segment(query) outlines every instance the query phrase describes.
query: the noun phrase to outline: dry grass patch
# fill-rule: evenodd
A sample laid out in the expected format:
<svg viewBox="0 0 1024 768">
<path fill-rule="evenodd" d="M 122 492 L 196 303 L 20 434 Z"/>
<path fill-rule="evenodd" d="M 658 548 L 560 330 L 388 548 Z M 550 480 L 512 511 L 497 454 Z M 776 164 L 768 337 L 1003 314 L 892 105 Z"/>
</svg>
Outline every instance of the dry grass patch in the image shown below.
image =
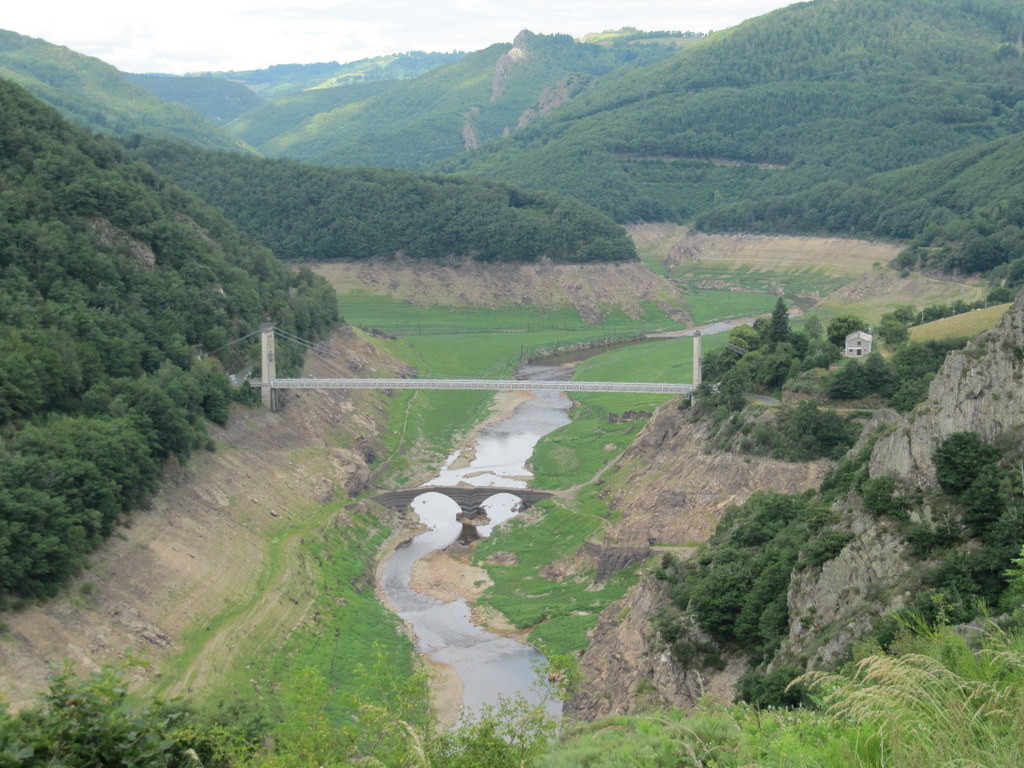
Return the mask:
<svg viewBox="0 0 1024 768">
<path fill-rule="evenodd" d="M 688 265 L 698 265 L 705 269 L 714 267 L 724 272 L 748 271 L 780 274 L 810 272 L 830 277 L 856 277 L 871 270 L 875 263 L 884 264 L 894 258 L 902 248 L 897 244 L 837 238 L 802 237 L 778 235 L 722 235 L 693 232 L 684 226 L 662 223 L 650 223 L 629 227 L 628 231 L 645 259 L 657 259 L 684 275 Z"/>
<path fill-rule="evenodd" d="M 945 318 L 911 328 L 910 337 L 912 341 L 921 342 L 949 338 L 971 338 L 995 326 L 1010 307 L 1010 302 Z"/>
</svg>

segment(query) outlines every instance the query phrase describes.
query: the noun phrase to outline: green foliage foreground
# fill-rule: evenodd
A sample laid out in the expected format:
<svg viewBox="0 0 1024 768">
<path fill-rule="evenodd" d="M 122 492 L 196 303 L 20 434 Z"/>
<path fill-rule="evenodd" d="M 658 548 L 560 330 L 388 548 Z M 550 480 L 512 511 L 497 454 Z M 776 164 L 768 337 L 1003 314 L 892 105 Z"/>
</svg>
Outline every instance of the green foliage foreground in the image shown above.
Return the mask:
<svg viewBox="0 0 1024 768">
<path fill-rule="evenodd" d="M 416 716 L 412 689 L 423 681 L 395 681 L 379 668 L 367 671 L 367 685 L 390 687 L 387 706 L 364 704 L 350 722 L 334 727 L 321 713 L 331 691 L 314 672 L 300 673 L 284 693 L 294 704 L 289 717 L 274 725 L 251 713 L 233 713 L 232 718 L 200 713 L 180 701 L 131 705 L 119 672 L 109 669 L 80 682 L 66 669 L 55 680 L 39 707 L 12 715 L 0 713 L 0 768 L 47 766 L 210 766 L 258 768 L 325 765 L 420 766 L 424 768 L 532 766 L 539 768 L 588 768 L 764 765 L 908 768 L 961 765 L 1013 768 L 1024 753 L 1024 634 L 988 624 L 976 629 L 905 627 L 893 653 L 869 655 L 835 674 L 810 674 L 800 681 L 811 689 L 817 709 L 759 710 L 746 705 L 718 706 L 706 704 L 690 715 L 676 710 L 567 725 L 556 743 L 556 724 L 539 710 L 510 700 L 449 731 Z"/>
</svg>

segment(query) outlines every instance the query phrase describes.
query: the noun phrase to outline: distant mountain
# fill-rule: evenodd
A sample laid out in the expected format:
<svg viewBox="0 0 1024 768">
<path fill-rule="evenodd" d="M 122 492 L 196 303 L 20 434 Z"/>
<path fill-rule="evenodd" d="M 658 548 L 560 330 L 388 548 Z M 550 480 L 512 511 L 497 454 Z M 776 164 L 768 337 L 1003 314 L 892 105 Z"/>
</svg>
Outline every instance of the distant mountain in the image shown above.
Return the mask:
<svg viewBox="0 0 1024 768">
<path fill-rule="evenodd" d="M 182 106 L 166 103 L 130 80 L 115 68 L 95 58 L 76 53 L 67 48 L 0 29 L 0 77 L 18 83 L 68 117 L 98 132 L 124 137 L 139 134 L 186 140 L 210 148 L 246 150 L 245 144 Z"/>
<path fill-rule="evenodd" d="M 253 111 L 236 132 L 244 138 L 245 126 L 258 125 L 254 132 L 258 135 L 274 130 L 276 134 L 296 125 L 304 118 L 336 107 L 343 101 L 354 101 L 353 95 L 334 96 L 322 103 L 315 95 L 325 89 L 367 83 L 386 83 L 414 77 L 462 57 L 463 53 L 437 53 L 410 52 L 364 59 L 348 63 L 284 64 L 257 70 L 195 73 L 183 76 L 160 74 L 125 74 L 127 78 L 165 101 L 184 105 L 219 126 Z M 300 106 L 296 117 L 284 126 L 280 125 L 281 116 L 300 103 L 318 105 L 317 113 Z M 259 110 L 268 98 L 275 106 L 268 111 Z M 295 102 L 307 93 L 314 97 L 309 101 Z M 264 118 L 270 123 L 269 127 L 263 125 Z"/>
<path fill-rule="evenodd" d="M 264 155 L 286 156 L 323 164 L 342 166 L 381 166 L 415 169 L 474 148 L 513 132 L 574 99 L 599 78 L 627 64 L 634 66 L 666 59 L 676 47 L 652 42 L 601 45 L 577 42 L 567 35 L 537 35 L 523 30 L 511 44 L 496 44 L 409 80 L 402 81 L 357 103 L 348 103 L 310 117 L 257 146 Z M 267 135 L 253 115 L 244 115 L 245 136 Z"/>
<path fill-rule="evenodd" d="M 317 88 L 380 80 L 397 80 L 414 78 L 432 69 L 456 61 L 466 55 L 460 51 L 448 53 L 413 51 L 363 59 L 341 64 L 334 62 L 307 64 L 282 64 L 256 70 L 190 73 L 187 79 L 206 78 L 224 79 L 243 84 L 265 99 Z"/>
<path fill-rule="evenodd" d="M 434 166 L 438 170 L 484 176 L 528 187 L 572 194 L 622 221 L 658 219 L 688 220 L 724 206 L 794 194 L 827 182 L 851 183 L 877 173 L 912 165 L 1024 130 L 1024 6 L 1015 0 L 929 0 L 920 3 L 885 0 L 818 0 L 782 9 L 694 42 L 663 63 L 643 68 L 617 70 L 545 119 L 510 132 L 509 136 Z M 826 232 L 830 223 L 818 217 L 814 228 Z"/>
<path fill-rule="evenodd" d="M 134 74 L 125 73 L 125 77 L 131 82 L 142 87 L 163 101 L 180 104 L 194 111 L 210 122 L 221 125 L 262 104 L 263 100 L 245 85 L 228 79 L 212 77 L 197 78 L 168 75 Z"/>
</svg>

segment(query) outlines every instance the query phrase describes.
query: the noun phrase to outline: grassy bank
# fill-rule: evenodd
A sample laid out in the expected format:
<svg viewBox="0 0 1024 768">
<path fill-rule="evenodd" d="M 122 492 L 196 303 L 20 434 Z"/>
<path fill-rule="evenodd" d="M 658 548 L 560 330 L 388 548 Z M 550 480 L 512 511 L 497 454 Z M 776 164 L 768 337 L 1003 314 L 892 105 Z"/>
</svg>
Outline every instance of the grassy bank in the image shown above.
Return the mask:
<svg viewBox="0 0 1024 768">
<path fill-rule="evenodd" d="M 399 620 L 375 599 L 373 569 L 377 554 L 391 529 L 370 515 L 351 515 L 341 510 L 338 502 L 293 511 L 293 522 L 265 530 L 264 562 L 241 597 L 225 605 L 223 610 L 191 628 L 182 639 L 183 651 L 164 665 L 155 693 L 179 695 L 201 688 L 205 699 L 226 702 L 246 700 L 280 715 L 277 689 L 307 668 L 315 669 L 335 691 L 327 713 L 337 720 L 345 715 L 348 698 L 362 688 L 357 671 L 380 654 L 392 668 L 406 674 L 412 673 L 412 643 L 398 630 Z"/>
<path fill-rule="evenodd" d="M 599 613 L 634 584 L 636 568 L 621 571 L 604 583 L 596 583 L 593 561 L 578 554 L 586 539 L 599 539 L 606 524 L 616 516 L 597 492 L 599 477 L 630 445 L 647 419 L 640 414 L 627 421 L 611 420 L 611 415 L 629 411 L 650 413 L 670 397 L 656 395 L 583 393 L 574 395 L 570 424 L 540 439 L 531 461 L 535 487 L 572 491 L 568 494 L 540 506 L 543 513 L 512 522 L 496 530 L 490 539 L 480 543 L 475 561 L 486 567 L 495 585 L 485 593 L 483 601 L 506 614 L 517 627 L 530 627 L 529 640 L 552 653 L 570 653 L 585 647 L 587 631 L 596 624 Z M 692 338 L 653 341 L 612 350 L 579 363 L 574 377 L 583 380 L 690 382 L 692 375 Z M 519 560 L 513 565 L 496 565 L 487 561 L 500 552 L 514 552 Z M 705 349 L 724 343 L 725 335 L 706 337 Z"/>
<path fill-rule="evenodd" d="M 635 580 L 635 568 L 621 571 L 605 582 L 595 583 L 593 569 L 581 561 L 576 553 L 586 539 L 599 534 L 607 519 L 608 511 L 599 498 L 589 492 L 567 503 L 557 500 L 544 502 L 537 513 L 503 524 L 491 537 L 480 542 L 476 554 L 477 564 L 484 564 L 495 584 L 484 595 L 482 602 L 499 610 L 517 627 L 529 628 L 528 641 L 550 654 L 568 654 L 586 647 L 586 632 L 597 624 L 599 614 L 610 603 L 622 597 Z M 502 551 L 516 554 L 516 563 L 500 565 L 487 564 L 487 559 Z"/>
</svg>

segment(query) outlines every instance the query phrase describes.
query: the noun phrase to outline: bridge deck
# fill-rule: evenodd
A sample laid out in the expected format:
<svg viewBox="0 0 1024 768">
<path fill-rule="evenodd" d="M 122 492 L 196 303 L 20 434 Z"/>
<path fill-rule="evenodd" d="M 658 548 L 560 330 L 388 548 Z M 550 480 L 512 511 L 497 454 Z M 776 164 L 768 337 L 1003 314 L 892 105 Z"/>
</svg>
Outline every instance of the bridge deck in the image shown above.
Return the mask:
<svg viewBox="0 0 1024 768">
<path fill-rule="evenodd" d="M 489 390 L 493 391 L 514 390 L 526 391 L 539 390 L 574 392 L 599 392 L 676 394 L 690 394 L 693 388 L 690 384 L 565 381 L 466 379 L 418 379 L 414 378 L 396 379 L 370 379 L 304 378 L 290 379 L 278 378 L 269 382 L 272 389 L 414 389 L 437 390 Z M 253 386 L 263 386 L 262 382 L 254 381 Z"/>
</svg>

